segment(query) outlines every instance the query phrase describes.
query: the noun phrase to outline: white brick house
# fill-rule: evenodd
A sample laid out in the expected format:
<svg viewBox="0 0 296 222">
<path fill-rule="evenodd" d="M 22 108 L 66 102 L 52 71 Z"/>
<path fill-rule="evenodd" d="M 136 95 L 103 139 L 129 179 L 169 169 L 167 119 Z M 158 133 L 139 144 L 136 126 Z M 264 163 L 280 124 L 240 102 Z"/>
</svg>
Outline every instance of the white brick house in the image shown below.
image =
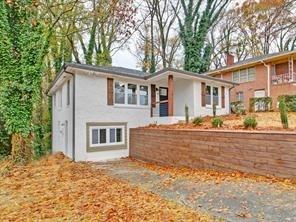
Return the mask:
<svg viewBox="0 0 296 222">
<path fill-rule="evenodd" d="M 99 161 L 129 156 L 129 128 L 144 126 L 151 123 L 164 124 L 176 123 L 180 120 L 184 120 L 184 115 L 185 104 L 189 107 L 189 117 L 212 115 L 214 103 L 217 108 L 217 115 L 224 115 L 230 113 L 229 92 L 233 86 L 232 82 L 198 74 L 174 69 L 165 69 L 151 75 L 140 71 L 117 67 L 100 67 L 70 63 L 65 64 L 49 89 L 49 93 L 52 97 L 52 140 L 53 152 L 61 151 L 71 158 L 77 161 Z"/>
</svg>

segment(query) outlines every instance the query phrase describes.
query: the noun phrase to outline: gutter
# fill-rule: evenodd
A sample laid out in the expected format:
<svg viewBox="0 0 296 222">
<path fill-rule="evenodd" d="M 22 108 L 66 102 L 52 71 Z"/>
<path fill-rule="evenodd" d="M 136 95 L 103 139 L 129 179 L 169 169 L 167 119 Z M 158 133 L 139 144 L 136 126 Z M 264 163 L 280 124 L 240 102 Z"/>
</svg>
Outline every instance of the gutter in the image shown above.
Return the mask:
<svg viewBox="0 0 296 222">
<path fill-rule="evenodd" d="M 267 96 L 270 97 L 270 65 L 267 65 L 263 60 L 259 61 L 267 68 Z"/>
<path fill-rule="evenodd" d="M 73 85 L 72 92 L 73 90 L 72 97 L 72 158 L 74 162 L 75 160 L 75 73 L 70 72 L 66 70 L 66 67 L 64 70 L 65 73 L 72 75 L 73 79 Z"/>
</svg>

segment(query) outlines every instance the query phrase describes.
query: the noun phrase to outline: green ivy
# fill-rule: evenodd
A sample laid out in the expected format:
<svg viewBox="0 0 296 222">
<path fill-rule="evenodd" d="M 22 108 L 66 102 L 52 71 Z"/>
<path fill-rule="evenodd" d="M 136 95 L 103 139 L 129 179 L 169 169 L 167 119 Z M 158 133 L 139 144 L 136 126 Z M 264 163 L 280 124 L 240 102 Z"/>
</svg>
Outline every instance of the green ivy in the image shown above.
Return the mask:
<svg viewBox="0 0 296 222">
<path fill-rule="evenodd" d="M 1 19 L 0 24 L 0 57 L 4 58 L 0 65 L 0 78 L 1 82 L 0 95 L 0 109 L 5 121 L 5 128 L 10 135 L 18 134 L 25 138 L 33 135 L 33 108 L 40 95 L 41 82 L 42 76 L 42 65 L 44 50 L 46 44 L 45 37 L 45 30 L 43 25 L 38 22 L 36 8 L 32 5 L 32 1 L 26 0 L 17 0 L 8 5 L 2 0 L 0 4 L 0 15 Z"/>
</svg>

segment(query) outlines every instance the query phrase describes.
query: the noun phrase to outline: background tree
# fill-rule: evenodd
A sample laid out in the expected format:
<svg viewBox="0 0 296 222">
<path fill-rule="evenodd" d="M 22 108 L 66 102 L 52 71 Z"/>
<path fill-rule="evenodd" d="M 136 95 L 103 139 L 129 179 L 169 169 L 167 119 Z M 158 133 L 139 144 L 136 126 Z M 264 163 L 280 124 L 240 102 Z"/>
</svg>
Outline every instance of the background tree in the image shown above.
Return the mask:
<svg viewBox="0 0 296 222">
<path fill-rule="evenodd" d="M 182 13 L 183 17 L 182 18 L 175 7 L 175 12 L 178 18 L 180 35 L 184 51 L 185 60 L 184 61 L 184 69 L 190 71 L 196 72 L 198 73 L 207 71 L 209 67 L 212 49 L 210 44 L 207 44 L 207 39 L 208 33 L 211 27 L 217 20 L 222 11 L 225 10 L 230 0 L 200 0 L 196 1 L 192 0 L 180 0 L 181 4 Z"/>
</svg>

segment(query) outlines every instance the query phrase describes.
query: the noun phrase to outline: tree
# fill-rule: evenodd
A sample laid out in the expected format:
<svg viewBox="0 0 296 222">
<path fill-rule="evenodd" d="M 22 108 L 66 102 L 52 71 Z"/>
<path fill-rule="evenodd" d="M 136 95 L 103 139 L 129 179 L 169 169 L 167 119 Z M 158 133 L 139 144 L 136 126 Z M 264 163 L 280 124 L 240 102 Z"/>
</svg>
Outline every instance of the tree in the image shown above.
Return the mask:
<svg viewBox="0 0 296 222">
<path fill-rule="evenodd" d="M 211 45 L 206 43 L 208 33 L 211 27 L 219 17 L 221 13 L 227 6 L 230 0 L 205 0 L 207 1 L 200 0 L 196 1 L 192 0 L 180 0 L 182 8 L 181 6 L 184 17 L 183 19 L 177 12 L 177 9 L 174 7 L 175 12 L 177 16 L 179 25 L 180 32 L 180 36 L 184 49 L 185 58 L 184 65 L 184 69 L 189 71 L 200 72 L 204 72 L 208 70 L 210 64 L 211 52 Z"/>
</svg>

